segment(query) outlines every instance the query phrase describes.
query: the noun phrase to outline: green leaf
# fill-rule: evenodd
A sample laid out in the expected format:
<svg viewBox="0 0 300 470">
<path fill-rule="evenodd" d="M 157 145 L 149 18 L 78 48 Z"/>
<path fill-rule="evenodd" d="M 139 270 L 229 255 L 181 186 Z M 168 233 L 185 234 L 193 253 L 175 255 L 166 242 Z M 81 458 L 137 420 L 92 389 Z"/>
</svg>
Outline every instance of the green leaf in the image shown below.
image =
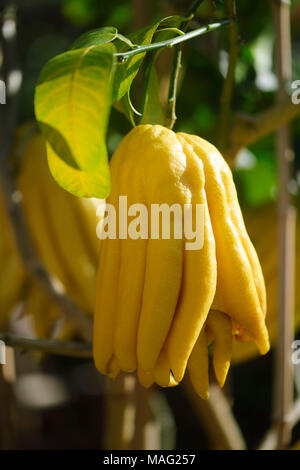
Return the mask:
<svg viewBox="0 0 300 470">
<path fill-rule="evenodd" d="M 155 41 L 159 42 L 179 35 L 184 35 L 184 32 L 181 30 L 177 28 L 161 28 L 163 29 L 158 29 L 155 34 Z M 167 35 L 165 36 L 164 37 L 164 32 Z"/>
<path fill-rule="evenodd" d="M 114 27 L 104 27 L 89 31 L 83 34 L 75 41 L 71 47 L 71 50 L 90 47 L 91 46 L 95 46 L 108 43 L 113 41 L 118 35 L 118 30 Z"/>
<path fill-rule="evenodd" d="M 163 50 L 159 49 L 150 53 L 145 60 L 144 69 L 144 75 L 142 97 L 142 110 L 143 117 L 140 123 L 159 124 L 166 124 L 166 118 L 159 94 L 159 85 L 157 73 L 155 67 L 155 63 L 158 56 Z M 172 28 L 163 28 L 161 29 L 157 29 L 155 33 L 155 41 L 161 41 L 166 40 L 178 35 L 179 30 Z M 175 25 L 179 17 L 170 17 L 166 19 L 174 18 Z"/>
<path fill-rule="evenodd" d="M 113 101 L 119 101 L 129 90 L 134 79 L 137 74 L 140 67 L 145 56 L 145 51 L 144 53 L 138 54 L 128 59 L 122 63 L 118 63 L 115 76 L 113 96 Z M 187 21 L 187 19 L 179 16 L 169 16 L 151 25 L 134 32 L 128 35 L 128 39 L 136 46 L 147 45 L 152 43 L 153 36 L 156 31 L 158 32 L 160 27 L 167 28 L 176 28 L 180 26 L 183 21 Z M 125 43 L 120 41 L 116 41 L 118 52 L 123 52 L 129 49 Z M 160 38 L 169 38 L 177 35 L 172 31 L 161 31 Z"/>
<path fill-rule="evenodd" d="M 160 99 L 159 84 L 155 66 L 151 67 L 149 80 L 144 107 L 143 116 L 140 124 L 159 124 L 164 125 L 166 120 L 162 104 Z"/>
<path fill-rule="evenodd" d="M 133 80 L 137 74 L 140 66 L 146 53 L 142 53 L 134 56 L 122 63 L 118 63 L 117 66 L 114 83 L 113 97 L 113 101 L 119 101 L 129 90 Z M 159 23 L 154 23 L 154 24 L 132 33 L 127 36 L 133 44 L 138 45 L 147 45 L 151 43 L 153 35 L 157 28 Z M 127 45 L 123 42 L 120 41 L 118 52 L 122 52 L 128 49 Z"/>
<path fill-rule="evenodd" d="M 186 17 L 175 15 L 172 16 L 169 16 L 164 18 L 160 21 L 159 26 L 160 27 L 166 28 L 167 27 L 176 28 L 181 26 L 182 24 L 187 22 L 191 20 L 192 16 Z"/>
<path fill-rule="evenodd" d="M 35 113 L 42 131 L 48 142 L 47 151 L 49 166 L 53 176 L 60 186 L 75 195 L 81 197 L 92 197 L 105 198 L 110 192 L 110 182 L 108 161 L 105 138 L 111 103 L 112 80 L 114 71 L 114 56 L 115 48 L 111 43 L 88 48 L 72 50 L 57 56 L 50 60 L 42 70 L 36 87 L 35 100 Z"/>
</svg>

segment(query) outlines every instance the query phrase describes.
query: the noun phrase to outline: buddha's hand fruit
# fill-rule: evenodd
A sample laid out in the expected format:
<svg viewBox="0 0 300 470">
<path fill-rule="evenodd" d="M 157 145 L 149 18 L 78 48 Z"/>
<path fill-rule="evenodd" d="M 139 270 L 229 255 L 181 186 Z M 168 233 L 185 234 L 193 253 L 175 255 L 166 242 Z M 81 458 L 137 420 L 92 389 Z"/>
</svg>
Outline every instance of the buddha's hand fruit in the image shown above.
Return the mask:
<svg viewBox="0 0 300 470">
<path fill-rule="evenodd" d="M 232 334 L 254 341 L 262 354 L 269 349 L 268 335 L 265 325 L 266 302 L 264 281 L 256 253 L 246 233 L 230 169 L 216 148 L 199 137 L 178 133 L 157 125 L 142 125 L 133 129 L 123 140 L 112 158 L 110 163 L 112 186 L 107 202 L 114 206 L 116 211 L 116 238 L 108 237 L 102 240 L 97 286 L 94 328 L 94 355 L 95 363 L 100 372 L 114 377 L 119 369 L 130 372 L 136 370 L 141 383 L 148 387 L 154 381 L 163 386 L 175 385 L 182 380 L 189 360 L 190 374 L 200 395 L 206 397 L 208 378 L 205 371 L 208 367 L 207 345 L 206 334 L 214 339 L 214 366 L 219 383 L 223 385 L 230 363 Z M 198 249 L 187 250 L 185 238 L 175 238 L 172 223 L 169 238 L 163 238 L 161 230 L 158 239 L 151 238 L 152 204 L 178 205 L 183 208 L 188 204 L 194 216 L 197 204 L 204 208 L 203 234 L 205 243 Z M 119 212 L 119 196 L 127 196 L 127 208 L 135 204 L 143 204 L 148 210 L 148 237 L 133 239 L 127 234 L 120 237 L 120 228 L 124 231 L 123 220 Z M 204 383 L 200 384 L 197 365 L 203 370 Z"/>
<path fill-rule="evenodd" d="M 206 200 L 204 172 L 201 160 L 191 152 L 184 152 L 176 134 L 160 126 L 139 126 L 129 133 L 118 148 L 111 161 L 112 190 L 108 202 L 116 207 L 118 221 L 118 199 L 120 195 L 127 196 L 128 207 L 135 203 L 144 204 L 147 208 L 151 227 L 151 204 L 180 204 L 202 204 L 206 207 L 204 230 L 205 244 L 201 250 L 189 251 L 184 250 L 184 240 L 175 238 L 171 230 L 170 239 L 113 239 L 102 240 L 96 302 L 94 348 L 96 365 L 102 373 L 107 373 L 110 360 L 114 354 L 122 370 L 133 371 L 139 366 L 144 372 L 151 372 L 161 363 L 160 354 L 165 343 L 168 362 L 162 361 L 168 372 L 175 367 L 183 374 L 189 356 L 206 318 L 215 293 L 216 277 L 215 244 Z"/>
</svg>

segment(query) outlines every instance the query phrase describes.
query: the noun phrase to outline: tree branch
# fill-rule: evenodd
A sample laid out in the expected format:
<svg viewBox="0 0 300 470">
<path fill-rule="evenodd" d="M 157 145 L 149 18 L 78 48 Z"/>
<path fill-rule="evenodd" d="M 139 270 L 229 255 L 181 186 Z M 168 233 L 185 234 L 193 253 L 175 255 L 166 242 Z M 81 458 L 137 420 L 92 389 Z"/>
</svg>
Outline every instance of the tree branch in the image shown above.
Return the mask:
<svg viewBox="0 0 300 470">
<path fill-rule="evenodd" d="M 230 134 L 229 148 L 225 152 L 230 162 L 233 162 L 238 152 L 242 149 L 273 132 L 286 123 L 300 115 L 300 105 L 296 105 L 289 101 L 285 100 L 283 103 L 279 103 L 268 110 L 254 116 L 246 115 L 238 115 L 232 127 Z"/>
<path fill-rule="evenodd" d="M 0 334 L 0 339 L 4 342 L 6 346 L 10 346 L 14 348 L 20 349 L 24 351 L 36 351 L 56 355 L 85 358 L 92 358 L 92 346 L 93 345 L 79 342 L 68 342 L 52 340 L 46 340 L 26 338 L 18 336 L 8 333 Z"/>
</svg>

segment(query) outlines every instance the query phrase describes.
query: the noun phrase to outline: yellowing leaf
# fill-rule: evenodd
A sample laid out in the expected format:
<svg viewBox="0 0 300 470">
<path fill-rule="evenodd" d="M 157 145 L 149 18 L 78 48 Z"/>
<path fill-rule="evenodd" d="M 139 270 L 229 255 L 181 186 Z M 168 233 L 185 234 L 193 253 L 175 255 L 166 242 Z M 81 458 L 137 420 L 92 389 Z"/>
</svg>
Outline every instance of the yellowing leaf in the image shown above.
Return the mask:
<svg viewBox="0 0 300 470">
<path fill-rule="evenodd" d="M 68 51 L 55 57 L 48 62 L 41 72 L 35 94 L 35 113 L 42 131 L 47 140 L 47 152 L 49 165 L 52 175 L 62 187 L 76 196 L 105 198 L 109 193 L 110 187 L 109 171 L 105 137 L 111 103 L 112 85 L 114 69 L 114 45 L 110 44 L 100 45 Z"/>
</svg>

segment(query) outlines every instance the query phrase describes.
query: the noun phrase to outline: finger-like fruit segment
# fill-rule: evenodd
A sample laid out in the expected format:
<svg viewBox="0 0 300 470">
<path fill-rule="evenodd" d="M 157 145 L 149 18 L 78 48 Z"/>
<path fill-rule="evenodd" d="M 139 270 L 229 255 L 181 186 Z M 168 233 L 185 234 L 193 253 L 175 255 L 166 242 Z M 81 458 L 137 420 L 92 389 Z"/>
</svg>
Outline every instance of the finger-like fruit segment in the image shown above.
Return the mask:
<svg viewBox="0 0 300 470">
<path fill-rule="evenodd" d="M 189 182 L 192 198 L 191 202 L 194 210 L 195 204 L 200 204 L 204 206 L 204 221 L 203 225 L 204 235 L 204 241 L 202 249 L 192 250 L 185 250 L 184 254 L 183 269 L 183 276 L 180 296 L 175 316 L 167 342 L 167 349 L 170 361 L 170 365 L 175 378 L 178 382 L 182 380 L 189 357 L 202 327 L 207 317 L 208 312 L 214 297 L 216 286 L 216 277 L 215 244 L 207 204 L 205 192 L 205 181 L 202 163 L 191 151 L 188 145 L 183 140 L 182 144 L 187 160 L 187 166 L 186 177 Z"/>
<path fill-rule="evenodd" d="M 221 388 L 225 382 L 230 365 L 232 350 L 232 328 L 231 319 L 226 315 L 221 312 L 215 310 L 211 310 L 208 316 L 207 323 L 214 337 L 213 354 L 213 364 L 216 376 L 216 377 Z"/>
<path fill-rule="evenodd" d="M 203 399 L 209 399 L 209 362 L 208 355 L 207 340 L 204 329 L 202 329 L 196 342 L 189 359 L 188 366 L 188 370 L 191 382 L 197 394 Z"/>
<path fill-rule="evenodd" d="M 137 374 L 139 382 L 143 387 L 148 388 L 154 383 L 154 378 L 152 373 L 150 372 L 144 371 L 142 368 L 138 367 L 137 372 Z"/>
<path fill-rule="evenodd" d="M 206 191 L 208 203 L 216 245 L 216 254 L 218 270 L 217 295 L 221 298 L 225 306 L 226 311 L 257 345 L 261 353 L 265 354 L 269 349 L 268 335 L 264 320 L 264 314 L 258 292 L 255 281 L 255 277 L 247 253 L 244 248 L 240 234 L 241 227 L 237 228 L 235 221 L 232 217 L 231 210 L 228 204 L 228 190 L 233 192 L 234 186 L 227 188 L 228 182 L 232 177 L 228 166 L 216 148 L 204 140 L 196 136 L 190 136 L 186 134 L 179 134 L 180 138 L 188 142 L 203 163 L 206 180 Z M 236 295 L 232 295 L 232 286 L 235 286 Z"/>
<path fill-rule="evenodd" d="M 182 240 L 174 240 L 174 244 L 166 240 L 149 240 L 147 250 L 147 261 L 143 294 L 143 301 L 138 332 L 138 361 L 143 369 L 151 371 L 156 363 L 161 348 L 169 331 L 175 311 L 180 288 L 182 269 Z"/>
<path fill-rule="evenodd" d="M 116 314 L 117 299 L 114 291 L 114 287 L 118 281 L 120 261 L 120 239 L 107 238 L 101 245 L 100 256 L 97 278 L 96 289 L 97 291 L 94 320 L 93 341 L 93 354 L 96 367 L 102 374 L 108 374 L 108 364 L 111 358 L 114 354 L 114 336 L 116 324 Z M 111 203 L 117 206 L 117 168 L 120 163 L 119 154 L 115 154 L 112 163 L 111 161 L 112 175 L 111 181 L 112 187 L 111 197 L 110 199 Z"/>
<path fill-rule="evenodd" d="M 261 308 L 265 318 L 267 306 L 265 282 L 264 279 L 261 266 L 255 249 L 247 233 L 240 207 L 238 201 L 236 190 L 233 180 L 232 175 L 230 171 L 225 171 L 222 175 L 226 192 L 228 205 L 230 209 L 232 220 L 236 227 L 241 241 L 248 258 L 252 271 L 254 281 L 258 295 Z"/>
<path fill-rule="evenodd" d="M 142 307 L 139 321 L 137 351 L 138 361 L 144 370 L 152 370 L 158 358 L 161 349 L 168 334 L 174 315 L 179 295 L 182 276 L 183 250 L 183 240 L 175 237 L 175 217 L 170 219 L 170 233 L 167 239 L 163 239 L 164 221 L 156 239 L 151 235 L 148 240 L 146 257 L 145 276 Z M 141 174 L 146 188 L 145 193 L 145 201 L 150 212 L 150 227 L 154 225 L 152 208 L 150 204 L 166 204 L 170 207 L 175 204 L 182 207 L 184 203 L 189 203 L 191 197 L 189 187 L 185 184 L 186 158 L 178 142 L 174 133 L 159 126 L 145 126 L 147 130 L 144 135 L 143 142 L 143 156 Z M 152 176 L 152 184 L 146 181 L 147 169 Z"/>
<path fill-rule="evenodd" d="M 115 356 L 112 356 L 108 364 L 107 369 L 107 374 L 110 379 L 114 380 L 118 375 L 120 371 L 120 367 L 117 360 Z"/>
<path fill-rule="evenodd" d="M 169 361 L 167 353 L 163 348 L 156 363 L 152 373 L 157 384 L 163 387 L 168 387 L 171 379 L 171 375 Z"/>
<path fill-rule="evenodd" d="M 131 372 L 137 369 L 137 337 L 138 325 L 142 303 L 142 297 L 144 281 L 146 260 L 147 239 L 143 238 L 133 239 L 129 237 L 120 241 L 120 248 L 121 252 L 120 267 L 117 290 L 117 307 L 116 305 L 117 316 L 116 327 L 114 339 L 114 352 L 117 357 L 122 370 Z M 131 149 L 127 147 L 128 161 L 124 169 L 119 169 L 118 188 L 119 193 L 127 196 L 127 204 L 129 208 L 138 201 L 142 200 L 142 189 L 138 171 L 135 161 L 133 157 L 134 153 Z M 130 181 L 136 181 L 133 186 Z M 117 215 L 119 218 L 119 213 L 117 210 Z M 127 188 L 131 188 L 130 192 Z"/>
</svg>

